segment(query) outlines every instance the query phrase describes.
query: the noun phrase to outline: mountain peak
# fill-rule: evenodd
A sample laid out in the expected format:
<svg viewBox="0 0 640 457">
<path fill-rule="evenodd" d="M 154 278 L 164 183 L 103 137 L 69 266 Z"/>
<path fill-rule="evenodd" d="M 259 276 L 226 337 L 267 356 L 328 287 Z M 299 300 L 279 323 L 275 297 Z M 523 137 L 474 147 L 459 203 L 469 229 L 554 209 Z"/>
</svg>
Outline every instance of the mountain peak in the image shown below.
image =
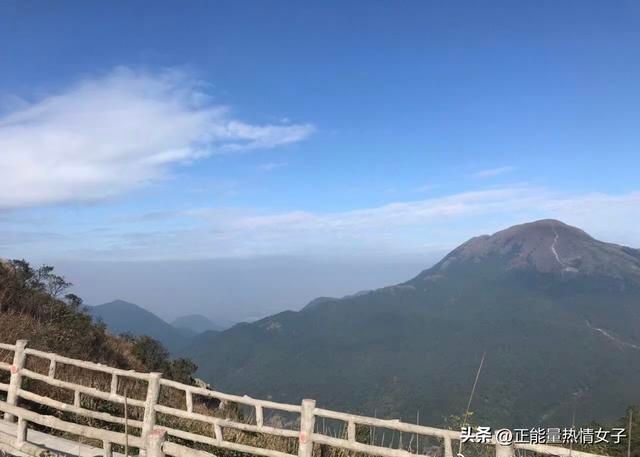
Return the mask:
<svg viewBox="0 0 640 457">
<path fill-rule="evenodd" d="M 514 236 L 518 236 L 523 238 L 540 237 L 554 237 L 561 234 L 565 236 L 594 240 L 592 237 L 582 230 L 555 219 L 543 219 L 535 221 L 516 225 L 498 232 L 493 236 L 498 235 L 503 237 Z"/>
<path fill-rule="evenodd" d="M 608 276 L 626 276 L 630 274 L 636 278 L 640 277 L 640 251 L 609 243 L 598 241 L 582 230 L 553 219 L 545 219 L 532 222 L 516 225 L 493 234 L 474 237 L 457 248 L 433 268 L 440 274 L 457 265 L 466 264 L 479 264 L 491 261 L 500 261 L 505 264 L 506 270 L 531 269 L 544 273 L 575 274 L 604 274 Z"/>
<path fill-rule="evenodd" d="M 99 305 L 96 305 L 96 307 L 102 306 L 105 307 L 109 306 L 110 307 L 134 308 L 145 309 L 140 306 L 122 299 L 115 299 L 113 301 Z"/>
<path fill-rule="evenodd" d="M 147 335 L 161 342 L 165 347 L 171 351 L 175 351 L 186 344 L 186 339 L 177 329 L 173 327 L 158 316 L 139 305 L 118 299 L 111 302 L 87 308 L 87 312 L 95 319 L 101 320 L 107 327 L 110 332 L 115 334 L 128 333 L 135 335 Z"/>
</svg>

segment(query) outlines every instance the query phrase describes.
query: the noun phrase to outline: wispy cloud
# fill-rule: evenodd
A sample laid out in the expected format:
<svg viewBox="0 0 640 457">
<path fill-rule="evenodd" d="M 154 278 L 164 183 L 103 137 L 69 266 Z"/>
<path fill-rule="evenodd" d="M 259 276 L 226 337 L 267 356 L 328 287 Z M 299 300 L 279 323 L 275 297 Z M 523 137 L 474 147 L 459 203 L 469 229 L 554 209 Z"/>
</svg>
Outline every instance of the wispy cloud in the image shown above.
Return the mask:
<svg viewBox="0 0 640 457">
<path fill-rule="evenodd" d="M 271 171 L 288 166 L 288 162 L 269 162 L 271 163 L 266 163 L 259 166 L 260 169 L 264 171 Z"/>
<path fill-rule="evenodd" d="M 515 167 L 511 166 L 503 166 L 500 167 L 482 170 L 475 172 L 472 176 L 476 178 L 485 178 L 492 177 L 509 173 L 515 170 Z"/>
<path fill-rule="evenodd" d="M 3 156 L 0 171 L 0 208 L 13 208 L 62 202 L 89 201 L 111 197 L 168 176 L 172 165 L 188 163 L 211 155 L 272 148 L 301 141 L 313 134 L 314 128 L 311 124 L 263 125 L 250 124 L 235 118 L 227 107 L 214 104 L 201 83 L 178 71 L 169 71 L 159 74 L 136 72 L 126 68 L 119 68 L 104 77 L 83 80 L 63 91 L 32 103 L 14 104 L 14 110 L 0 117 L 0 152 Z"/>
<path fill-rule="evenodd" d="M 68 217 L 62 214 L 48 224 L 46 234 L 25 223 L 6 221 L 0 225 L 0 238 L 4 257 L 41 257 L 45 251 L 50 258 L 70 258 L 124 260 L 156 260 L 261 256 L 265 255 L 348 256 L 428 255 L 450 249 L 473 236 L 496 231 L 514 224 L 545 218 L 555 218 L 584 229 L 596 237 L 633 246 L 640 246 L 637 222 L 640 218 L 640 191 L 616 194 L 606 193 L 569 194 L 542 187 L 516 186 L 512 187 L 482 189 L 413 201 L 402 201 L 378 206 L 331 212 L 305 210 L 277 211 L 264 208 L 214 207 L 197 207 L 136 213 L 132 208 L 120 215 L 113 214 L 97 220 L 92 212 L 82 213 L 70 209 L 67 214 L 75 219 L 72 225 L 67 224 Z"/>
<path fill-rule="evenodd" d="M 292 211 L 287 212 L 234 208 L 198 208 L 167 214 L 140 215 L 139 220 L 152 220 L 158 217 L 172 219 L 172 225 L 164 227 L 159 225 L 109 235 L 103 243 L 86 243 L 81 255 L 89 257 L 156 259 L 247 256 L 288 254 L 323 255 L 365 255 L 369 253 L 428 253 L 453 247 L 473 236 L 498 230 L 514 224 L 544 218 L 556 218 L 585 229 L 594 235 L 606 235 L 606 240 L 640 245 L 640 237 L 633 231 L 640 214 L 640 192 L 621 194 L 589 194 L 567 195 L 543 188 L 525 187 L 513 187 L 469 192 L 411 202 L 398 202 L 376 207 L 336 212 Z"/>
<path fill-rule="evenodd" d="M 285 213 L 245 215 L 223 222 L 224 226 L 220 225 L 219 211 L 215 209 L 212 217 L 208 217 L 207 209 L 192 214 L 209 219 L 217 228 L 231 231 L 248 230 L 274 231 L 280 233 L 315 231 L 330 231 L 335 234 L 353 231 L 354 236 L 364 230 L 368 231 L 440 222 L 457 217 L 466 217 L 494 212 L 516 211 L 525 208 L 534 208 L 538 206 L 560 205 L 562 200 L 549 199 L 549 192 L 543 189 L 523 188 L 504 188 L 461 193 L 438 198 L 409 202 L 398 202 L 377 207 L 330 213 L 319 213 L 303 211 L 294 211 Z"/>
</svg>

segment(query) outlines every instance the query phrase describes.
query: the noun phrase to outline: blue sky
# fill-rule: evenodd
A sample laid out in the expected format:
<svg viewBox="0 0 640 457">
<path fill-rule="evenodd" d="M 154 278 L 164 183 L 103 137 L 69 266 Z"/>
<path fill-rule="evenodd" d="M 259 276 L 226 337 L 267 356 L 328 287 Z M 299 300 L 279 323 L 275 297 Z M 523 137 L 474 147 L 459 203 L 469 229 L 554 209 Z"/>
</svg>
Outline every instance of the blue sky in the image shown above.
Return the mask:
<svg viewBox="0 0 640 457">
<path fill-rule="evenodd" d="M 640 217 L 640 4 L 631 1 L 445 2 L 319 1 L 315 2 L 173 1 L 110 3 L 67 1 L 52 3 L 25 1 L 0 3 L 0 255 L 50 261 L 97 260 L 179 260 L 291 255 L 315 257 L 383 258 L 439 254 L 472 236 L 537 218 L 557 217 L 611 241 L 640 246 L 636 222 Z"/>
</svg>

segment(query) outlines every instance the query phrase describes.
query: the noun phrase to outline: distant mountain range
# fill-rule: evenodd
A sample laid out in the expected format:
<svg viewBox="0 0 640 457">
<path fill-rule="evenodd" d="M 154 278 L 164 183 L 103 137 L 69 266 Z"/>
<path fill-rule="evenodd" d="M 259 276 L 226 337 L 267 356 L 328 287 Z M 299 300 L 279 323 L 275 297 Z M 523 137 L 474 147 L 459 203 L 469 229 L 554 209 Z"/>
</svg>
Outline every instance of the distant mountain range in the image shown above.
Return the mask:
<svg viewBox="0 0 640 457">
<path fill-rule="evenodd" d="M 195 336 L 205 331 L 217 332 L 225 327 L 218 326 L 203 315 L 189 315 L 178 318 L 170 324 L 151 312 L 138 305 L 121 300 L 115 301 L 92 307 L 88 307 L 87 311 L 97 320 L 104 322 L 110 332 L 116 334 L 129 333 L 136 336 L 147 335 L 161 342 L 165 348 L 174 353 L 188 345 Z"/>
<path fill-rule="evenodd" d="M 439 424 L 445 416 L 464 412 L 478 364 L 484 352 L 486 357 L 472 406 L 477 421 L 485 425 L 532 426 L 538 424 L 569 426 L 574 411 L 578 422 L 619 417 L 627 406 L 640 400 L 640 250 L 598 241 L 581 230 L 554 220 L 543 220 L 470 239 L 433 266 L 404 283 L 339 299 L 326 298 L 316 299 L 299 312 L 286 311 L 250 324 L 237 325 L 223 332 L 204 332 L 182 352 L 196 361 L 202 376 L 218 389 L 282 401 L 299 402 L 302 397 L 315 398 L 323 406 L 410 420 L 419 412 L 422 423 Z"/>
<path fill-rule="evenodd" d="M 181 331 L 188 336 L 193 336 L 208 331 L 223 331 L 226 327 L 215 323 L 203 315 L 197 314 L 191 314 L 185 316 L 179 317 L 172 321 L 171 325 L 175 328 Z"/>
</svg>

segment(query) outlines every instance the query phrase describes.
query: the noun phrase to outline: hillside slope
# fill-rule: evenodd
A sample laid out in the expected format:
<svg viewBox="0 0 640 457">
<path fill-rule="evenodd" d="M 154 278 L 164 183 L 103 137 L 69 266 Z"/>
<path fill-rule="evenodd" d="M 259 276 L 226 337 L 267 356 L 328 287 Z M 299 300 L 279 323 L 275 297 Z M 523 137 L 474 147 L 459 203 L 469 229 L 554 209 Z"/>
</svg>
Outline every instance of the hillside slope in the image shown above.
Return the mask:
<svg viewBox="0 0 640 457">
<path fill-rule="evenodd" d="M 200 374 L 218 388 L 255 396 L 297 402 L 303 397 L 317 398 L 321 405 L 408 419 L 420 412 L 421 420 L 435 425 L 446 415 L 463 413 L 481 355 L 486 351 L 486 360 L 472 407 L 479 421 L 492 425 L 529 426 L 536 424 L 567 425 L 574 410 L 578 421 L 614 418 L 628 405 L 640 401 L 637 381 L 640 377 L 640 251 L 595 240 L 584 232 L 554 220 L 543 220 L 472 239 L 450 253 L 442 261 L 407 282 L 345 299 L 320 301 L 300 312 L 285 312 L 251 324 L 240 325 L 218 334 L 203 333 L 186 352 L 201 367 Z"/>
</svg>

